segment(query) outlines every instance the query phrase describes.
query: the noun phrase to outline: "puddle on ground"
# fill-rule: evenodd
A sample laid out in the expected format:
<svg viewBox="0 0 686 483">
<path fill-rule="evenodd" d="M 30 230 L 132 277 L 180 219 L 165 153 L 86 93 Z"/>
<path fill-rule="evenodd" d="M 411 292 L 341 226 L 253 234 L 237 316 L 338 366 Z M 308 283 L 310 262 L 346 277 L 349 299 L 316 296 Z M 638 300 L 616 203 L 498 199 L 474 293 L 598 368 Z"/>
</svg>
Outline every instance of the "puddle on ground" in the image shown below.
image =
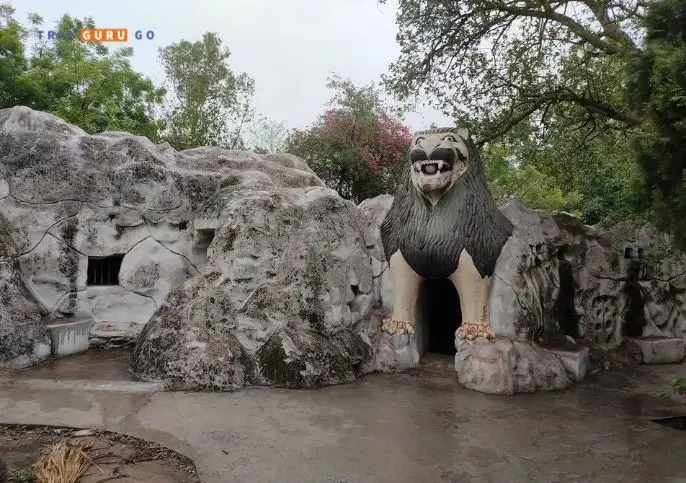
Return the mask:
<svg viewBox="0 0 686 483">
<path fill-rule="evenodd" d="M 135 380 L 129 372 L 129 366 L 132 355 L 132 350 L 116 349 L 92 349 L 83 353 L 52 359 L 33 367 L 17 371 L 13 374 L 16 379 L 41 379 L 103 381 L 131 381 Z"/>
<path fill-rule="evenodd" d="M 660 418 L 656 419 L 652 419 L 651 421 L 674 429 L 681 430 L 686 430 L 686 416 L 676 416 L 674 417 Z"/>
</svg>

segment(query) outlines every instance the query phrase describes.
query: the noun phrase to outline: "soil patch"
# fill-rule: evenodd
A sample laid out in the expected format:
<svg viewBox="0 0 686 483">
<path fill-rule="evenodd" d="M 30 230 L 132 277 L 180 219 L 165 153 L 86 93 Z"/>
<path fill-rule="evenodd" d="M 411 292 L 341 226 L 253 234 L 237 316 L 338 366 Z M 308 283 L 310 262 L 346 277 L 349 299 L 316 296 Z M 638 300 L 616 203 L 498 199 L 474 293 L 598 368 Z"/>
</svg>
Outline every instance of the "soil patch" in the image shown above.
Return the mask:
<svg viewBox="0 0 686 483">
<path fill-rule="evenodd" d="M 161 445 L 121 434 L 95 430 L 77 430 L 72 428 L 16 425 L 0 425 L 0 454 L 7 466 L 9 482 L 24 483 L 33 482 L 33 466 L 38 460 L 42 449 L 62 440 L 68 440 L 82 442 L 91 448 L 88 453 L 93 463 L 86 472 L 77 482 L 82 483 L 111 482 L 124 483 L 199 483 L 196 467 L 190 459 Z"/>
</svg>

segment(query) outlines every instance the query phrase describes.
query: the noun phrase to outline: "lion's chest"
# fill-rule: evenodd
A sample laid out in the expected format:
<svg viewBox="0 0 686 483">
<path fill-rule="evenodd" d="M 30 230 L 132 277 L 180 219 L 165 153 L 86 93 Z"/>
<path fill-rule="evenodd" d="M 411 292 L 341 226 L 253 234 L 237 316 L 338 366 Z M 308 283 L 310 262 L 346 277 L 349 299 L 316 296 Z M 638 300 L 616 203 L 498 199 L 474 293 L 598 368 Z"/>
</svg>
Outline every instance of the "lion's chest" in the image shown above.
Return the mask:
<svg viewBox="0 0 686 483">
<path fill-rule="evenodd" d="M 459 262 L 459 256 L 464 246 L 464 239 L 460 233 L 448 228 L 438 220 L 425 220 L 420 224 L 409 224 L 405 227 L 403 235 L 399 241 L 399 249 L 409 266 L 420 276 L 426 278 L 444 278 L 449 276 L 457 269 Z"/>
</svg>

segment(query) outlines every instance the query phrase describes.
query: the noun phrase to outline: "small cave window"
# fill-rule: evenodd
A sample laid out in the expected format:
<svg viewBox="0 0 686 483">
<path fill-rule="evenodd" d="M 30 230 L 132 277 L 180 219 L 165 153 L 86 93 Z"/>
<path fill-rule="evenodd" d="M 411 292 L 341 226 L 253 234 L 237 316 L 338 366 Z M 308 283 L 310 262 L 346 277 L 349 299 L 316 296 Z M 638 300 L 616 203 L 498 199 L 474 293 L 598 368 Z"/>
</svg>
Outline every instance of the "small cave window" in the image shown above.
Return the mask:
<svg viewBox="0 0 686 483">
<path fill-rule="evenodd" d="M 426 352 L 433 353 L 454 355 L 456 351 L 455 346 L 455 333 L 463 321 L 459 296 L 452 282 L 447 279 L 428 279 L 423 282 L 419 292 L 417 312 L 418 325 L 417 329 L 421 354 Z"/>
<path fill-rule="evenodd" d="M 209 246 L 212 242 L 215 236 L 215 230 L 211 229 L 200 229 L 196 231 L 195 236 L 194 250 L 195 254 L 200 256 L 207 257 L 207 251 Z"/>
<path fill-rule="evenodd" d="M 106 286 L 119 285 L 119 273 L 124 256 L 119 254 L 106 257 L 88 257 L 87 282 L 87 286 Z"/>
</svg>

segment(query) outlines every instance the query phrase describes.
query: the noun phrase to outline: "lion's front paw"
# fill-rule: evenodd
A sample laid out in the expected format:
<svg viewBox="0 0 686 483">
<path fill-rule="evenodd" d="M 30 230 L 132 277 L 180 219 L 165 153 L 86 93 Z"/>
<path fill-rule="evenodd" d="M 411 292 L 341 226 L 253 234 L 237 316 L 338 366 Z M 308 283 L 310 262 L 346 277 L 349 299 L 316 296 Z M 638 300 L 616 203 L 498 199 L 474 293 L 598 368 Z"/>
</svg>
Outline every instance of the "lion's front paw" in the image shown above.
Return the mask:
<svg viewBox="0 0 686 483">
<path fill-rule="evenodd" d="M 465 323 L 460 326 L 456 332 L 456 337 L 459 339 L 464 339 L 472 341 L 479 338 L 483 338 L 489 340 L 495 340 L 495 335 L 489 324 L 485 323 Z"/>
<path fill-rule="evenodd" d="M 407 334 L 411 335 L 415 333 L 414 324 L 393 319 L 389 317 L 383 320 L 381 326 L 381 330 L 390 334 Z"/>
</svg>

